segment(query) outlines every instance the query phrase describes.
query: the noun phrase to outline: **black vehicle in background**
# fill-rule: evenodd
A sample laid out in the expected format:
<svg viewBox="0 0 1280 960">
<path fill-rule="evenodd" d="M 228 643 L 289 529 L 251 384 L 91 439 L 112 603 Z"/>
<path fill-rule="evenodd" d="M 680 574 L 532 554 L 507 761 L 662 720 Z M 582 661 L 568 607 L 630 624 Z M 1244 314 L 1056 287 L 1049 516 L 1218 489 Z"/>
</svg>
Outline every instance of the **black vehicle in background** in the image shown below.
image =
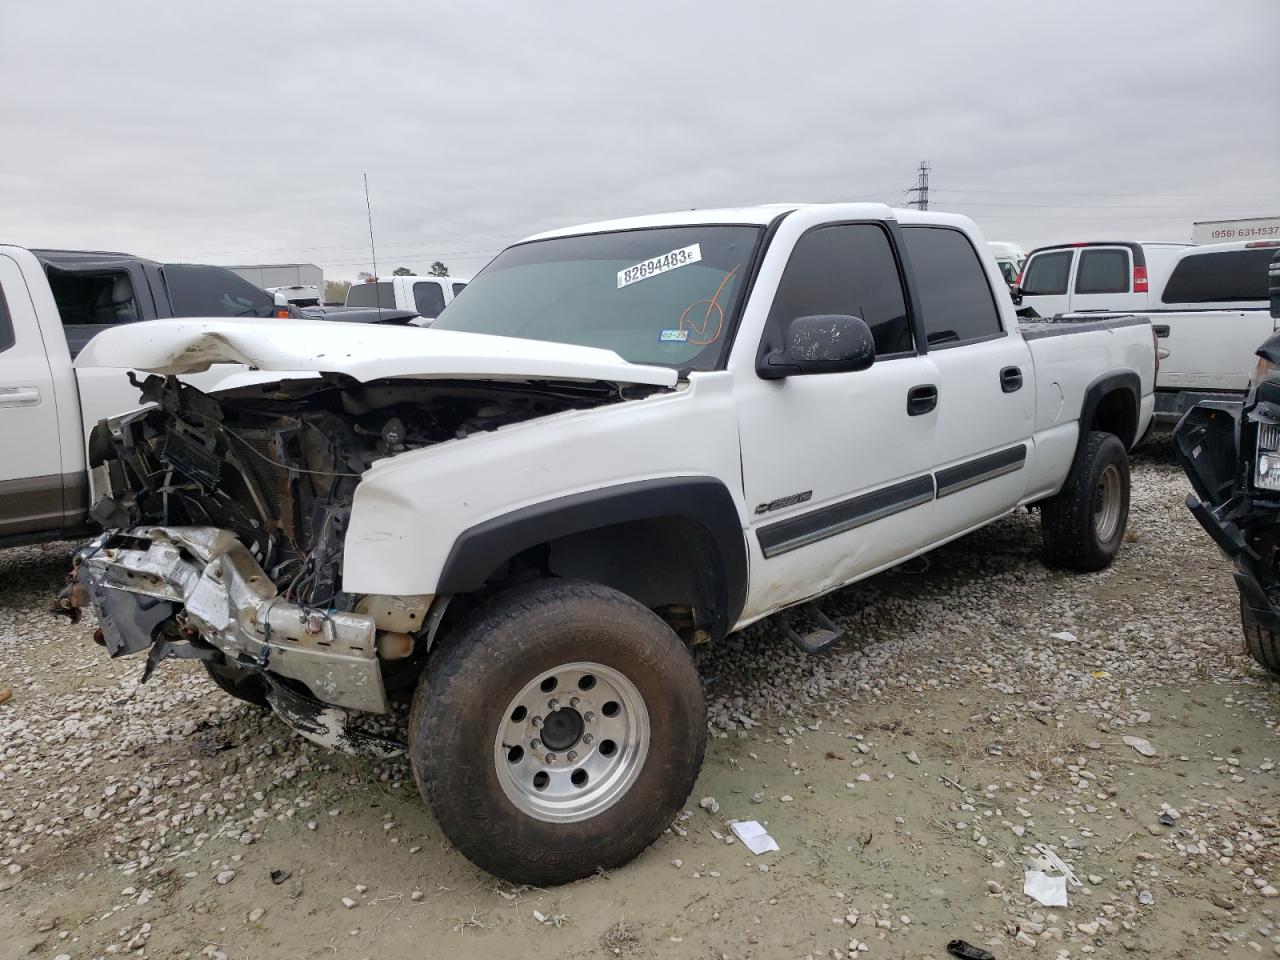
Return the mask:
<svg viewBox="0 0 1280 960">
<path fill-rule="evenodd" d="M 1176 454 L 1195 491 L 1185 501 L 1194 516 L 1234 564 L 1234 575 L 1240 594 L 1242 628 L 1248 652 L 1265 668 L 1280 679 L 1280 330 L 1260 345 L 1243 407 L 1225 402 L 1205 401 L 1188 411 L 1173 432 Z M 1275 254 L 1269 266 L 1270 314 L 1280 321 L 1280 253 Z"/>
<path fill-rule="evenodd" d="M 39 249 L 32 251 L 43 266 L 53 292 L 73 359 L 96 333 L 116 325 L 147 320 L 183 317 L 260 317 L 301 316 L 292 308 L 224 267 L 196 264 L 162 263 L 122 253 Z"/>
</svg>

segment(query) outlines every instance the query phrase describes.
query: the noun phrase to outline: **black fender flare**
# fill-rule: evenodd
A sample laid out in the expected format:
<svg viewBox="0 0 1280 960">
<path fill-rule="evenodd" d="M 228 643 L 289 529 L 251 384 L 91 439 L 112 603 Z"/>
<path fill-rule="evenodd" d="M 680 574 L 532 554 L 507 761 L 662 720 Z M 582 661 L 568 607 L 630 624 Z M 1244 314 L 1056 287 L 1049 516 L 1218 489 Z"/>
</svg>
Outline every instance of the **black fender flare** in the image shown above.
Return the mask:
<svg viewBox="0 0 1280 960">
<path fill-rule="evenodd" d="M 1087 440 L 1089 429 L 1099 406 L 1105 396 L 1118 389 L 1124 390 L 1131 395 L 1134 406 L 1134 422 L 1131 429 L 1126 431 L 1129 435 L 1119 437 L 1127 450 L 1131 450 L 1139 439 L 1137 432 L 1141 414 L 1141 380 L 1138 374 L 1130 369 L 1105 373 L 1091 382 L 1085 391 L 1079 421 L 1079 427 L 1075 455 L 1077 459 Z"/>
<path fill-rule="evenodd" d="M 716 545 L 721 569 L 717 571 L 723 608 L 716 633 L 722 635 L 737 622 L 745 605 L 748 579 L 747 548 L 740 517 L 729 490 L 721 480 L 705 476 L 688 476 L 634 481 L 562 497 L 521 508 L 470 527 L 457 537 L 441 570 L 436 593 L 454 595 L 477 591 L 501 564 L 533 546 L 562 537 L 625 522 L 669 517 L 692 521 L 705 528 Z"/>
</svg>

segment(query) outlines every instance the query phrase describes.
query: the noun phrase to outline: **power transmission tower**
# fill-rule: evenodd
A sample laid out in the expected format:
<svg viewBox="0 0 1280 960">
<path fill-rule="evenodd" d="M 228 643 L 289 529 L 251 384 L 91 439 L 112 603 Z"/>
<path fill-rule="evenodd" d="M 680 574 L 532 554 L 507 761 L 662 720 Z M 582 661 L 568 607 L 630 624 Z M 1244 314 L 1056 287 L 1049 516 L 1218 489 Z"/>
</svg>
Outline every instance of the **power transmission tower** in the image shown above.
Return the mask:
<svg viewBox="0 0 1280 960">
<path fill-rule="evenodd" d="M 916 194 L 915 199 L 908 202 L 907 206 L 913 206 L 923 211 L 928 209 L 929 178 L 931 167 L 929 161 L 921 161 L 919 168 L 917 184 L 905 192 L 909 194 Z"/>
</svg>

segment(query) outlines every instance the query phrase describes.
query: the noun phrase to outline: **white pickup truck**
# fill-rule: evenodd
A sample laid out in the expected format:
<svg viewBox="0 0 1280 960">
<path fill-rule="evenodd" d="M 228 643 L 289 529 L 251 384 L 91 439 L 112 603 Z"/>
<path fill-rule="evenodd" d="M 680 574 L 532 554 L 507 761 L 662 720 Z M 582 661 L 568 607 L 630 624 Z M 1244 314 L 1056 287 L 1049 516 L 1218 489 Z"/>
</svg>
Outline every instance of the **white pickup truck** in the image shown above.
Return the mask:
<svg viewBox="0 0 1280 960">
<path fill-rule="evenodd" d="M 694 211 L 595 224 L 540 235 L 504 250 L 429 329 L 223 320 L 163 321 L 93 340 L 79 364 L 152 370 L 143 395 L 155 408 L 99 425 L 90 446 L 104 534 L 81 550 L 61 606 L 96 608 L 100 639 L 112 656 L 145 652 L 149 672 L 168 656 L 195 657 L 230 694 L 266 706 L 314 740 L 364 752 L 398 749 L 352 723 L 352 713 L 387 711 L 389 698 L 412 696 L 407 749 L 420 788 L 446 834 L 477 865 L 518 883 L 560 883 L 627 862 L 668 827 L 691 791 L 703 757 L 706 717 L 701 683 L 686 647 L 720 638 L 772 614 L 795 643 L 814 653 L 838 640 L 841 630 L 821 613 L 820 597 L 1028 506 L 1039 507 L 1048 558 L 1071 569 L 1100 570 L 1119 551 L 1128 517 L 1128 451 L 1150 420 L 1155 360 L 1151 324 L 1138 318 L 1018 325 L 1001 274 L 973 222 L 961 216 L 846 204 Z M 318 370 L 320 375 L 205 394 L 172 378 L 235 358 L 265 371 Z"/>
<path fill-rule="evenodd" d="M 345 305 L 349 307 L 412 310 L 426 320 L 433 320 L 466 286 L 470 278 L 409 275 L 400 275 L 374 279 L 352 284 L 348 290 Z"/>
<path fill-rule="evenodd" d="M 73 358 L 96 336 L 111 328 L 138 329 L 139 323 L 158 318 L 198 315 L 272 317 L 280 307 L 270 295 L 223 267 L 187 264 L 164 264 L 125 254 L 96 251 L 34 250 L 0 244 L 0 448 L 6 452 L 0 460 L 0 546 L 85 535 L 92 530 L 85 448 L 87 430 L 103 418 L 137 408 L 138 392 L 121 370 L 73 367 Z M 188 379 L 207 390 L 244 377 L 244 367 L 223 367 Z"/>
</svg>

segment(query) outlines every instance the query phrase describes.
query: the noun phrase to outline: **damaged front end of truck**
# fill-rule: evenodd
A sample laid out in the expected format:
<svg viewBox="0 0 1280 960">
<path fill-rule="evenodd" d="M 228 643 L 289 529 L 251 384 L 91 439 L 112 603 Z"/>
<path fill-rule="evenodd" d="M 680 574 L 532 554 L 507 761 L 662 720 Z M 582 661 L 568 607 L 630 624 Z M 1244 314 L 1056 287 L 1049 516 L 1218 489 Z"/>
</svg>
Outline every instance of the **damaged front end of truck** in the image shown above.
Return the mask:
<svg viewBox="0 0 1280 960">
<path fill-rule="evenodd" d="M 91 514 L 106 532 L 79 550 L 56 608 L 74 617 L 91 605 L 100 623 L 95 637 L 113 657 L 146 653 L 144 681 L 165 658 L 200 659 L 219 684 L 242 698 L 269 706 L 300 733 L 325 745 L 363 754 L 386 755 L 401 746 L 348 724 L 348 712 L 386 713 L 391 692 L 410 688 L 420 670 L 443 605 L 433 596 L 354 595 L 342 590 L 344 541 L 360 476 L 378 460 L 542 416 L 619 401 L 624 394 L 616 383 L 384 379 L 362 382 L 337 373 L 256 384 L 208 395 L 171 375 L 135 380 L 147 409 L 100 423 L 90 435 L 89 460 L 96 500 Z"/>
<path fill-rule="evenodd" d="M 1195 492 L 1187 497 L 1187 508 L 1233 563 L 1247 633 L 1253 625 L 1280 633 L 1280 366 L 1280 344 L 1273 336 L 1258 350 L 1259 360 L 1244 406 L 1223 402 L 1202 402 L 1187 413 L 1172 433 L 1177 456 Z"/>
</svg>

